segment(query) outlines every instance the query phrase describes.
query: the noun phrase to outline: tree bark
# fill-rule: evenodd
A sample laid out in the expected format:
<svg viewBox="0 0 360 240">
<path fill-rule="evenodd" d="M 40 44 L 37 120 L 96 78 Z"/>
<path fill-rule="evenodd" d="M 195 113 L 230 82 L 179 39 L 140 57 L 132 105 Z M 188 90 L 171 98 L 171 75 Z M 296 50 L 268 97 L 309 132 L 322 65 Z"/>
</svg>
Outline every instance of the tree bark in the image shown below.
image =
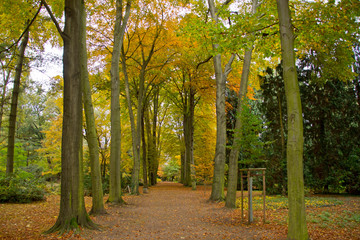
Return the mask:
<svg viewBox="0 0 360 240">
<path fill-rule="evenodd" d="M 185 175 L 184 182 L 184 186 L 191 186 L 193 190 L 196 190 L 196 185 L 195 166 L 193 152 L 193 144 L 194 122 L 195 100 L 195 92 L 193 88 L 190 83 L 189 89 L 184 88 L 184 106 L 183 127 L 185 147 L 184 162 L 185 169 L 184 177 Z M 191 84 L 191 76 L 189 76 L 189 80 Z"/>
<path fill-rule="evenodd" d="M 243 66 L 243 70 L 241 78 L 241 82 L 238 96 L 237 109 L 237 113 L 235 127 L 235 131 L 232 148 L 231 149 L 229 159 L 229 167 L 228 186 L 227 191 L 226 202 L 225 206 L 229 208 L 236 208 L 236 196 L 238 177 L 238 164 L 240 144 L 241 139 L 242 135 L 242 124 L 243 124 L 241 119 L 242 107 L 244 103 L 244 99 L 246 98 L 247 89 L 248 85 L 248 77 L 250 70 L 251 58 L 253 47 L 250 47 L 245 53 Z"/>
<path fill-rule="evenodd" d="M 112 55 L 111 68 L 110 72 L 111 74 L 111 135 L 110 158 L 110 186 L 109 197 L 108 201 L 114 203 L 123 203 L 121 188 L 121 164 L 120 166 L 121 158 L 121 133 L 120 110 L 120 90 L 119 67 L 119 63 L 121 51 L 125 29 L 130 13 L 131 0 L 127 3 L 125 15 L 123 20 L 122 9 L 122 0 L 116 0 L 116 17 L 114 31 L 114 42 Z"/>
<path fill-rule="evenodd" d="M 6 174 L 11 175 L 14 170 L 14 161 L 15 139 L 16 123 L 17 113 L 18 97 L 20 89 L 20 83 L 24 61 L 24 57 L 29 38 L 29 30 L 27 30 L 24 35 L 20 45 L 19 56 L 16 64 L 15 71 L 14 84 L 12 93 L 11 106 L 9 122 L 8 138 L 7 157 L 7 161 Z"/>
<path fill-rule="evenodd" d="M 215 152 L 214 167 L 212 190 L 210 200 L 217 201 L 224 199 L 224 175 L 226 148 L 225 150 L 226 142 L 226 126 L 225 103 L 225 97 L 226 83 L 223 76 L 221 64 L 221 55 L 217 54 L 213 59 L 214 66 L 215 70 L 216 86 L 216 115 L 217 119 L 216 148 Z M 217 25 L 218 23 L 218 17 L 217 17 L 215 5 L 213 0 L 208 0 L 211 15 L 214 20 Z M 219 48 L 219 44 L 213 44 L 213 48 L 215 51 Z"/>
<path fill-rule="evenodd" d="M 214 66 L 215 70 L 216 86 L 216 111 L 217 123 L 216 144 L 214 164 L 214 171 L 212 189 L 210 200 L 215 201 L 219 201 L 224 200 L 224 179 L 225 169 L 226 147 L 226 121 L 225 104 L 226 100 L 225 96 L 226 86 L 226 79 L 231 70 L 231 65 L 233 60 L 235 56 L 232 55 L 223 72 L 221 64 L 221 56 L 222 55 L 218 54 L 213 57 Z M 209 7 L 211 16 L 216 25 L 220 21 L 218 20 L 217 11 L 213 0 L 208 0 Z M 219 44 L 216 43 L 216 39 L 213 39 L 213 49 L 216 53 L 219 48 Z"/>
<path fill-rule="evenodd" d="M 152 156 L 152 177 L 153 175 L 152 181 L 152 185 L 156 185 L 157 183 L 157 175 L 159 163 L 159 142 L 157 141 L 157 137 L 161 134 L 157 134 L 158 126 L 158 121 L 159 101 L 159 88 L 158 86 L 154 86 L 155 89 L 153 99 L 153 114 L 152 131 L 152 135 L 151 139 L 153 143 L 152 144 L 152 150 L 151 148 Z"/>
<path fill-rule="evenodd" d="M 60 210 L 58 218 L 55 224 L 47 233 L 59 231 L 62 233 L 65 231 L 72 230 L 78 231 L 80 226 L 90 228 L 97 228 L 97 226 L 91 221 L 86 212 L 84 201 L 83 189 L 81 149 L 82 145 L 82 115 L 81 60 L 81 23 L 84 16 L 81 11 L 84 3 L 82 0 L 65 0 L 65 30 L 61 33 L 64 42 L 63 65 L 64 82 L 63 111 L 62 147 L 61 154 L 61 191 Z"/>
<path fill-rule="evenodd" d="M 141 132 L 141 124 L 143 104 L 144 95 L 145 87 L 144 88 L 145 82 L 145 70 L 144 66 L 143 66 L 140 73 L 139 92 L 137 101 L 138 103 L 137 110 L 136 131 L 134 135 L 132 135 L 136 137 L 132 140 L 135 141 L 135 148 L 134 153 L 135 151 L 134 160 L 131 182 L 131 193 L 137 195 L 139 194 L 139 184 L 140 164 L 141 160 L 140 158 L 140 154 Z"/>
<path fill-rule="evenodd" d="M 2 88 L 1 98 L 0 103 L 0 138 L 2 134 L 2 126 L 3 120 L 2 122 L 3 117 L 5 104 L 6 100 L 6 93 L 7 85 L 9 84 L 11 73 L 10 75 L 11 71 L 10 69 L 6 72 L 8 73 L 3 72 L 3 75 L 7 75 L 6 76 L 6 77 L 4 76 L 4 82 Z"/>
<path fill-rule="evenodd" d="M 309 239 L 306 223 L 305 205 L 304 196 L 303 162 L 303 123 L 301 102 L 295 62 L 294 41 L 294 37 L 288 0 L 277 0 L 281 41 L 283 71 L 283 75 L 285 86 L 285 92 L 287 103 L 288 127 L 287 152 L 287 164 L 288 186 L 289 215 L 288 234 L 288 239 L 300 240 L 305 239 Z"/>
<path fill-rule="evenodd" d="M 86 12 L 85 7 L 83 4 L 81 9 L 83 16 L 81 26 L 81 79 L 83 98 L 83 102 L 85 114 L 86 122 L 86 138 L 88 143 L 90 159 L 91 174 L 92 194 L 92 207 L 90 213 L 94 215 L 106 213 L 104 206 L 100 164 L 99 159 L 99 147 L 97 137 L 95 121 L 93 105 L 92 104 L 91 91 L 88 74 L 87 63 L 86 33 Z"/>
<path fill-rule="evenodd" d="M 237 113 L 235 127 L 234 131 L 235 131 L 233 142 L 233 145 L 230 152 L 229 161 L 228 187 L 227 190 L 226 202 L 225 206 L 229 208 L 236 208 L 236 195 L 238 179 L 238 164 L 240 144 L 241 139 L 242 135 L 242 124 L 243 124 L 241 119 L 243 102 L 246 96 L 248 84 L 248 80 L 250 71 L 251 62 L 253 47 L 253 42 L 250 47 L 245 51 L 240 87 L 238 95 L 237 109 Z M 252 5 L 252 13 L 255 14 L 257 6 L 257 0 L 253 0 Z"/>
<path fill-rule="evenodd" d="M 147 109 L 144 116 L 145 125 L 144 125 L 146 129 L 146 135 L 148 140 L 147 143 L 147 157 L 148 169 L 149 183 L 150 185 L 154 185 L 153 183 L 155 182 L 153 174 L 153 170 L 154 166 L 153 161 L 153 155 L 154 155 L 153 151 L 154 147 L 153 148 L 152 132 L 150 122 L 150 118 L 149 109 Z"/>
<path fill-rule="evenodd" d="M 148 193 L 148 178 L 147 169 L 148 171 L 147 162 L 147 147 L 145 135 L 145 128 L 144 117 L 144 113 L 141 121 L 142 135 L 142 148 L 143 152 L 142 156 L 143 176 L 143 193 Z"/>
</svg>

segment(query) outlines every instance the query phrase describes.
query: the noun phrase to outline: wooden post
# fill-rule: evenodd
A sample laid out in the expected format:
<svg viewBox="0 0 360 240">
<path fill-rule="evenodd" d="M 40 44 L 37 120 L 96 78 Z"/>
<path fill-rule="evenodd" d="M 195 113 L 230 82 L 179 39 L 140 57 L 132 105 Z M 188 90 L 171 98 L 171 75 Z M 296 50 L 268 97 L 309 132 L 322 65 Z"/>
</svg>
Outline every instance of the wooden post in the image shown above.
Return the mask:
<svg viewBox="0 0 360 240">
<path fill-rule="evenodd" d="M 253 222 L 253 216 L 252 199 L 252 179 L 251 174 L 249 169 L 248 172 L 248 220 L 249 224 Z"/>
<path fill-rule="evenodd" d="M 243 222 L 244 214 L 244 202 L 243 204 L 244 199 L 244 195 L 243 190 L 244 192 L 243 182 L 243 178 L 247 178 L 248 180 L 248 224 L 252 223 L 253 221 L 253 213 L 252 194 L 253 176 L 262 176 L 263 178 L 263 189 L 262 193 L 263 197 L 263 221 L 265 224 L 266 220 L 266 189 L 265 174 L 266 168 L 248 168 L 246 169 L 240 169 L 241 187 L 241 219 Z M 256 174 L 251 175 L 251 171 L 261 171 L 261 174 Z M 243 175 L 243 172 L 247 171 L 247 175 Z"/>
<path fill-rule="evenodd" d="M 240 171 L 241 183 L 241 219 L 243 222 L 243 178 L 242 171 Z"/>
<path fill-rule="evenodd" d="M 266 190 L 265 175 L 265 170 L 262 170 L 263 180 L 263 221 L 265 224 L 266 220 L 266 205 L 265 200 L 266 202 Z"/>
</svg>

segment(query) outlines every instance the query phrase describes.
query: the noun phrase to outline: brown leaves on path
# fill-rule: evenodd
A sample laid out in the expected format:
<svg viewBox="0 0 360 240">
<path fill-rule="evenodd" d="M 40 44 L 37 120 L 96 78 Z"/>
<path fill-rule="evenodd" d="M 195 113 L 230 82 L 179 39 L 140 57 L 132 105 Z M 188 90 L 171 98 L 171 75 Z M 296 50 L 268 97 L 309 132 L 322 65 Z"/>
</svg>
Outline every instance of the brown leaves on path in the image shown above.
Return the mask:
<svg viewBox="0 0 360 240">
<path fill-rule="evenodd" d="M 210 194 L 210 186 L 204 189 L 201 185 L 196 192 L 184 187 L 180 184 L 164 182 L 150 188 L 150 193 L 137 196 L 124 196 L 127 205 L 114 205 L 106 204 L 107 215 L 91 217 L 94 222 L 102 226 L 102 231 L 85 230 L 79 235 L 74 235 L 70 232 L 66 235 L 41 235 L 42 232 L 50 228 L 57 220 L 60 196 L 49 196 L 46 201 L 27 204 L 0 204 L 0 239 L 278 239 L 286 239 L 287 228 L 286 223 L 287 209 L 267 210 L 267 224 L 262 224 L 262 211 L 254 211 L 255 222 L 250 225 L 241 221 L 241 209 L 232 210 L 224 208 L 224 203 L 216 203 L 208 201 Z M 346 198 L 343 205 L 325 207 L 321 208 L 307 209 L 308 219 L 308 226 L 311 239 L 360 239 L 360 227 L 356 220 L 347 222 L 356 224 L 343 227 L 339 225 L 338 216 L 347 212 L 360 210 L 360 203 L 359 198 Z M 91 208 L 91 198 L 86 197 L 85 201 L 87 210 Z M 326 226 L 321 222 L 316 222 L 322 217 L 326 220 Z"/>
<path fill-rule="evenodd" d="M 256 224 L 249 226 L 238 221 L 238 216 L 233 213 L 238 211 L 223 208 L 224 203 L 214 203 L 208 201 L 210 194 L 210 189 L 208 186 L 206 191 L 200 187 L 197 191 L 193 191 L 189 188 L 183 187 L 181 184 L 164 182 L 150 188 L 150 193 L 137 196 L 130 196 L 126 197 L 127 205 L 121 206 L 108 207 L 109 215 L 101 216 L 96 217 L 95 222 L 105 227 L 104 232 L 97 231 L 85 230 L 82 236 L 88 239 L 264 239 L 270 236 L 275 236 L 273 232 L 266 230 L 257 230 Z M 269 239 L 279 239 L 278 236 Z"/>
</svg>

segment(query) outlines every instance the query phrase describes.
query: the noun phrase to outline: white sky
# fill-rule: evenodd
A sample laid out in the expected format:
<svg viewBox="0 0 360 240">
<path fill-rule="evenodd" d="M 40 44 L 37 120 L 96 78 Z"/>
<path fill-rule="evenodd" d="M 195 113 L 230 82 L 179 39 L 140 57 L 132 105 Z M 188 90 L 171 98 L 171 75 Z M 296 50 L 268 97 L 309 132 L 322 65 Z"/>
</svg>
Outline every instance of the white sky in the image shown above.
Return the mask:
<svg viewBox="0 0 360 240">
<path fill-rule="evenodd" d="M 50 80 L 54 77 L 58 75 L 62 76 L 63 72 L 62 60 L 62 56 L 63 52 L 62 48 L 55 48 L 50 45 L 51 44 L 46 44 L 44 54 L 52 55 L 50 56 L 55 59 L 57 59 L 53 61 L 45 60 L 41 66 L 33 66 L 31 67 L 30 78 L 36 82 L 41 83 L 44 88 L 47 89 L 50 85 Z"/>
</svg>

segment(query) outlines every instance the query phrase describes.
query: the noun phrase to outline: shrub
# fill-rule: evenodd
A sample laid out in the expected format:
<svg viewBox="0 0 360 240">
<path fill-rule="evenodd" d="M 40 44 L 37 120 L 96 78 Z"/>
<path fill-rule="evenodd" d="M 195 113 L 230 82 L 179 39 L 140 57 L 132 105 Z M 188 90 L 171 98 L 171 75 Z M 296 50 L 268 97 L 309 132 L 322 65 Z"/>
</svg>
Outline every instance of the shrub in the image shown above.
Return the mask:
<svg viewBox="0 0 360 240">
<path fill-rule="evenodd" d="M 34 173 L 28 172 L 21 170 L 17 170 L 14 174 L 10 176 L 6 176 L 3 174 L 0 175 L 0 202 L 2 203 L 6 202 L 17 203 L 26 203 L 34 201 L 44 200 L 45 193 L 44 187 L 45 187 L 43 178 L 39 176 L 34 176 Z"/>
</svg>

